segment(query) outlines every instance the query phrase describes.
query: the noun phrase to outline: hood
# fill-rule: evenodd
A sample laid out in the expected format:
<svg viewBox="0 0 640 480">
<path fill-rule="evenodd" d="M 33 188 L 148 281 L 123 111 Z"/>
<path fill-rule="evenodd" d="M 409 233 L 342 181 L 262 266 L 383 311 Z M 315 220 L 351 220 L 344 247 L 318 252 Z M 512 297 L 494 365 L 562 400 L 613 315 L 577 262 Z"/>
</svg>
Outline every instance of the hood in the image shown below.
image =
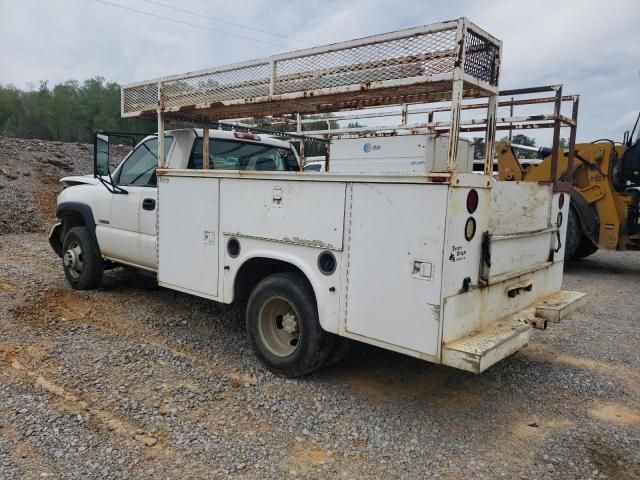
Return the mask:
<svg viewBox="0 0 640 480">
<path fill-rule="evenodd" d="M 92 175 L 86 175 L 84 176 L 70 176 L 61 178 L 60 181 L 64 186 L 65 188 L 70 186 L 86 184 L 93 185 L 97 184 L 100 181 Z"/>
</svg>

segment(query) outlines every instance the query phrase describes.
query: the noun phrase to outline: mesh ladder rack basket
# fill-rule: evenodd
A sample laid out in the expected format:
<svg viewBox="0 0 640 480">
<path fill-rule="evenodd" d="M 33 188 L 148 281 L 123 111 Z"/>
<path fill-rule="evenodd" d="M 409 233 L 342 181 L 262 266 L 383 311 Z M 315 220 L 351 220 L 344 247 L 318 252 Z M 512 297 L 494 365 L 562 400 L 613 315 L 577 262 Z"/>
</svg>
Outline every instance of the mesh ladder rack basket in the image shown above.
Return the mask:
<svg viewBox="0 0 640 480">
<path fill-rule="evenodd" d="M 240 117 L 330 112 L 378 106 L 451 100 L 455 82 L 462 86 L 462 97 L 483 97 L 497 94 L 502 43 L 463 17 L 455 20 L 288 53 L 222 67 L 125 85 L 121 93 L 121 112 L 123 117 L 155 117 L 159 108 L 169 116 L 211 121 Z"/>
</svg>

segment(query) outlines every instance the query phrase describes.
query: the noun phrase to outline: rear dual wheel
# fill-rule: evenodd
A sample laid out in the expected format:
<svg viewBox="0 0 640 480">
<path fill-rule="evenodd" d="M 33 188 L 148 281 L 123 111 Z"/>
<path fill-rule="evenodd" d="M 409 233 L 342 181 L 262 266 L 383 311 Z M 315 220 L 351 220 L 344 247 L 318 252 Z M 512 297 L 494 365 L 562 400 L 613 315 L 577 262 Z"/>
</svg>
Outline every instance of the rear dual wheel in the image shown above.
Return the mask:
<svg viewBox="0 0 640 480">
<path fill-rule="evenodd" d="M 267 368 L 273 372 L 284 376 L 295 377 L 308 374 L 333 361 L 341 354 L 344 348 L 338 348 L 340 339 L 334 335 L 326 332 L 320 326 L 316 301 L 312 291 L 305 278 L 296 273 L 286 272 L 268 276 L 258 283 L 251 294 L 247 304 L 246 319 L 247 334 L 254 353 Z"/>
</svg>

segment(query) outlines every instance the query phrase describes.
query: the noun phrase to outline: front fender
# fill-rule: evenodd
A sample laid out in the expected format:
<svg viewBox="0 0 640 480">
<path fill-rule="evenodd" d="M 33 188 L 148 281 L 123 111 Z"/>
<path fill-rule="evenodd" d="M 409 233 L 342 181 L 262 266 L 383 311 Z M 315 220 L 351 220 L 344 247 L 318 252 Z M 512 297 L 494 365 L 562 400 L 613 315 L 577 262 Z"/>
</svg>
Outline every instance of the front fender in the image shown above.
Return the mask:
<svg viewBox="0 0 640 480">
<path fill-rule="evenodd" d="M 66 202 L 62 202 L 57 205 L 56 216 L 61 219 L 68 213 L 75 213 L 80 215 L 91 236 L 97 245 L 97 240 L 95 234 L 96 226 L 92 210 L 90 206 L 84 203 L 78 202 L 68 201 Z"/>
</svg>

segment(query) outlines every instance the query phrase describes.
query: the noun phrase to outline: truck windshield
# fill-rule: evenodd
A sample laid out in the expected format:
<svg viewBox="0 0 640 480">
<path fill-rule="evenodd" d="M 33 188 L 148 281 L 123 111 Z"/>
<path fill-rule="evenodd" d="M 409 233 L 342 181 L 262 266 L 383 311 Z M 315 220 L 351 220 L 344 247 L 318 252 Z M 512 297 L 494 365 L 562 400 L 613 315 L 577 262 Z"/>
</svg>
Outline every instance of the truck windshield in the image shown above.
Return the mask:
<svg viewBox="0 0 640 480">
<path fill-rule="evenodd" d="M 213 169 L 228 170 L 284 171 L 298 171 L 299 167 L 293 150 L 270 145 L 230 140 L 210 139 L 209 154 L 209 168 Z M 188 168 L 193 169 L 201 169 L 203 165 L 202 139 L 198 138 L 195 142 L 189 159 Z"/>
</svg>

